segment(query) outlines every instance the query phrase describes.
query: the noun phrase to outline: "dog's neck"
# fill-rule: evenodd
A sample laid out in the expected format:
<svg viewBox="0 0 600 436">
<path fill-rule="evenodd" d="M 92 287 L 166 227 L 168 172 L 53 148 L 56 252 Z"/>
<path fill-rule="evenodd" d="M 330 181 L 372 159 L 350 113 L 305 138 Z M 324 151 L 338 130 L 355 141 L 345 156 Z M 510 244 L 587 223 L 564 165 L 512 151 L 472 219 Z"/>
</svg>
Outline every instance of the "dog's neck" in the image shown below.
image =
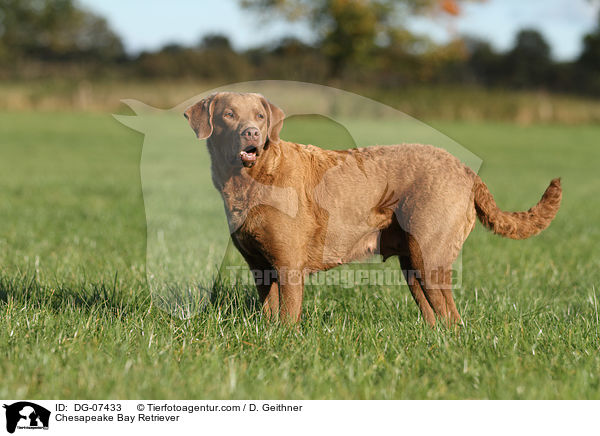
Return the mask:
<svg viewBox="0 0 600 436">
<path fill-rule="evenodd" d="M 246 220 L 248 214 L 255 206 L 266 205 L 273 207 L 290 216 L 295 216 L 298 208 L 297 192 L 291 188 L 284 188 L 277 185 L 276 177 L 280 171 L 281 153 L 281 143 L 270 143 L 266 150 L 262 152 L 253 166 L 248 168 L 242 166 L 220 165 L 216 161 L 217 157 L 211 151 L 211 167 L 213 183 L 222 196 L 229 226 L 231 233 L 237 231 Z M 209 151 L 214 149 L 209 145 Z"/>
</svg>

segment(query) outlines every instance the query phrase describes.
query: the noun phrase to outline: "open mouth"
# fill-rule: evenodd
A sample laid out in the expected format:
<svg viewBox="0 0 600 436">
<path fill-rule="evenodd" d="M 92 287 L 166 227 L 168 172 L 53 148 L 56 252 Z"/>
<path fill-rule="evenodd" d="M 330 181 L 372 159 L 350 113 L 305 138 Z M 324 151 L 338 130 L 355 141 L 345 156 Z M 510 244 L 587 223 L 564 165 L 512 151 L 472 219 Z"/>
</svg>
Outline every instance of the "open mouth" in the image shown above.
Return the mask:
<svg viewBox="0 0 600 436">
<path fill-rule="evenodd" d="M 242 163 L 245 167 L 251 167 L 256 162 L 257 156 L 257 148 L 253 146 L 249 146 L 240 152 L 240 156 Z"/>
</svg>

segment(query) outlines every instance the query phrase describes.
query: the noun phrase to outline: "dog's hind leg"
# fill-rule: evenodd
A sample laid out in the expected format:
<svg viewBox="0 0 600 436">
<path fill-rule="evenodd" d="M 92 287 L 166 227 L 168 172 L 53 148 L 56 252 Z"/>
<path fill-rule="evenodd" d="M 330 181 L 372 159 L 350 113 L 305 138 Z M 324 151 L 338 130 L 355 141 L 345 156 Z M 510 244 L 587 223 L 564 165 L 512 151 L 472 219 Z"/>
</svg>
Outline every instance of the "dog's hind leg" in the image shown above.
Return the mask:
<svg viewBox="0 0 600 436">
<path fill-rule="evenodd" d="M 418 279 L 415 273 L 416 271 L 411 262 L 409 257 L 405 256 L 399 256 L 400 263 L 403 274 L 413 297 L 425 321 L 431 326 L 435 326 L 435 317 L 434 312 L 425 295 Z"/>
<path fill-rule="evenodd" d="M 447 306 L 449 313 L 449 318 L 450 324 L 461 324 L 462 321 L 454 300 L 453 295 L 452 289 L 443 289 L 442 292 L 446 301 Z"/>
<path fill-rule="evenodd" d="M 437 316 L 442 319 L 447 319 L 449 316 L 449 312 L 446 299 L 444 295 L 440 289 L 433 288 L 429 288 L 425 287 L 424 292 L 427 299 L 434 311 Z"/>
<path fill-rule="evenodd" d="M 442 287 L 441 291 L 445 299 L 448 317 L 448 324 L 461 324 L 461 318 L 456 306 L 453 296 L 452 283 L 452 268 L 450 267 L 452 266 L 438 270 L 442 275 L 441 279 L 442 281 Z"/>
<path fill-rule="evenodd" d="M 437 315 L 441 318 L 445 320 L 446 325 L 450 326 L 461 323 L 461 318 L 453 298 L 452 283 L 451 279 L 452 275 L 452 270 L 450 266 L 445 268 L 439 268 L 435 271 L 431 271 L 429 275 L 425 280 L 431 291 L 425 291 L 428 292 L 435 293 L 438 300 L 440 295 L 443 300 L 438 303 L 439 311 L 436 310 Z"/>
<path fill-rule="evenodd" d="M 420 286 L 429 304 L 437 316 L 446 322 L 444 323 L 449 326 L 460 322 L 460 316 L 458 312 L 452 295 L 451 278 L 451 266 L 446 268 L 438 268 L 432 271 L 425 268 L 425 264 L 421 250 L 419 245 L 413 237 L 408 235 L 408 250 L 410 254 L 410 263 L 418 275 Z"/>
<path fill-rule="evenodd" d="M 423 279 L 423 269 L 422 262 L 418 266 L 414 260 L 418 261 L 421 259 L 419 247 L 415 240 L 405 231 L 400 227 L 397 220 L 393 219 L 389 227 L 382 230 L 380 238 L 380 253 L 384 259 L 394 255 L 398 256 L 403 275 L 408 285 L 414 300 L 418 307 L 425 321 L 432 327 L 435 325 L 435 318 L 434 309 L 426 294 Z"/>
</svg>

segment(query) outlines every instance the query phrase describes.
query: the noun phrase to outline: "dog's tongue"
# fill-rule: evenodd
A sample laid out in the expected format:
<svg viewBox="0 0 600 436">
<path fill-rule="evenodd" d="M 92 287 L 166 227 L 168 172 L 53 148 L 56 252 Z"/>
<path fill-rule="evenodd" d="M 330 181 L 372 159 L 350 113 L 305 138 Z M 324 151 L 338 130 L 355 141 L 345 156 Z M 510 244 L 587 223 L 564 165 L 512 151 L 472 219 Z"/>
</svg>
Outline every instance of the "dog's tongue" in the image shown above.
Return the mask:
<svg viewBox="0 0 600 436">
<path fill-rule="evenodd" d="M 240 155 L 243 165 L 247 167 L 252 166 L 255 162 L 257 158 L 256 152 L 250 152 L 242 151 L 241 150 Z"/>
</svg>

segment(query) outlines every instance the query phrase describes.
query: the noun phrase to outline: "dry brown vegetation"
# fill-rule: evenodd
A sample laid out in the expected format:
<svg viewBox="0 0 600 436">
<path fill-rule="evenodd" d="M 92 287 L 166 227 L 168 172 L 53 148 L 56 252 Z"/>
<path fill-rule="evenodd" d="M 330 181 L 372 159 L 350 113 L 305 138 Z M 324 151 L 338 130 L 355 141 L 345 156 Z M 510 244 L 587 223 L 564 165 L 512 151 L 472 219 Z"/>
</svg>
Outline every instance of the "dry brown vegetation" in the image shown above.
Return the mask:
<svg viewBox="0 0 600 436">
<path fill-rule="evenodd" d="M 366 86 L 349 90 L 385 103 L 419 119 L 464 120 L 472 121 L 487 120 L 509 121 L 521 124 L 550 123 L 576 124 L 600 122 L 600 100 L 545 92 L 504 90 L 453 86 L 430 86 L 420 85 L 396 89 L 371 88 Z M 128 82 L 104 81 L 55 81 L 5 82 L 0 85 L 0 111 L 26 111 L 30 110 L 55 111 L 113 112 L 120 110 L 122 99 L 136 99 L 155 107 L 167 109 L 199 94 L 225 84 L 196 81 L 145 81 L 137 80 Z"/>
</svg>

